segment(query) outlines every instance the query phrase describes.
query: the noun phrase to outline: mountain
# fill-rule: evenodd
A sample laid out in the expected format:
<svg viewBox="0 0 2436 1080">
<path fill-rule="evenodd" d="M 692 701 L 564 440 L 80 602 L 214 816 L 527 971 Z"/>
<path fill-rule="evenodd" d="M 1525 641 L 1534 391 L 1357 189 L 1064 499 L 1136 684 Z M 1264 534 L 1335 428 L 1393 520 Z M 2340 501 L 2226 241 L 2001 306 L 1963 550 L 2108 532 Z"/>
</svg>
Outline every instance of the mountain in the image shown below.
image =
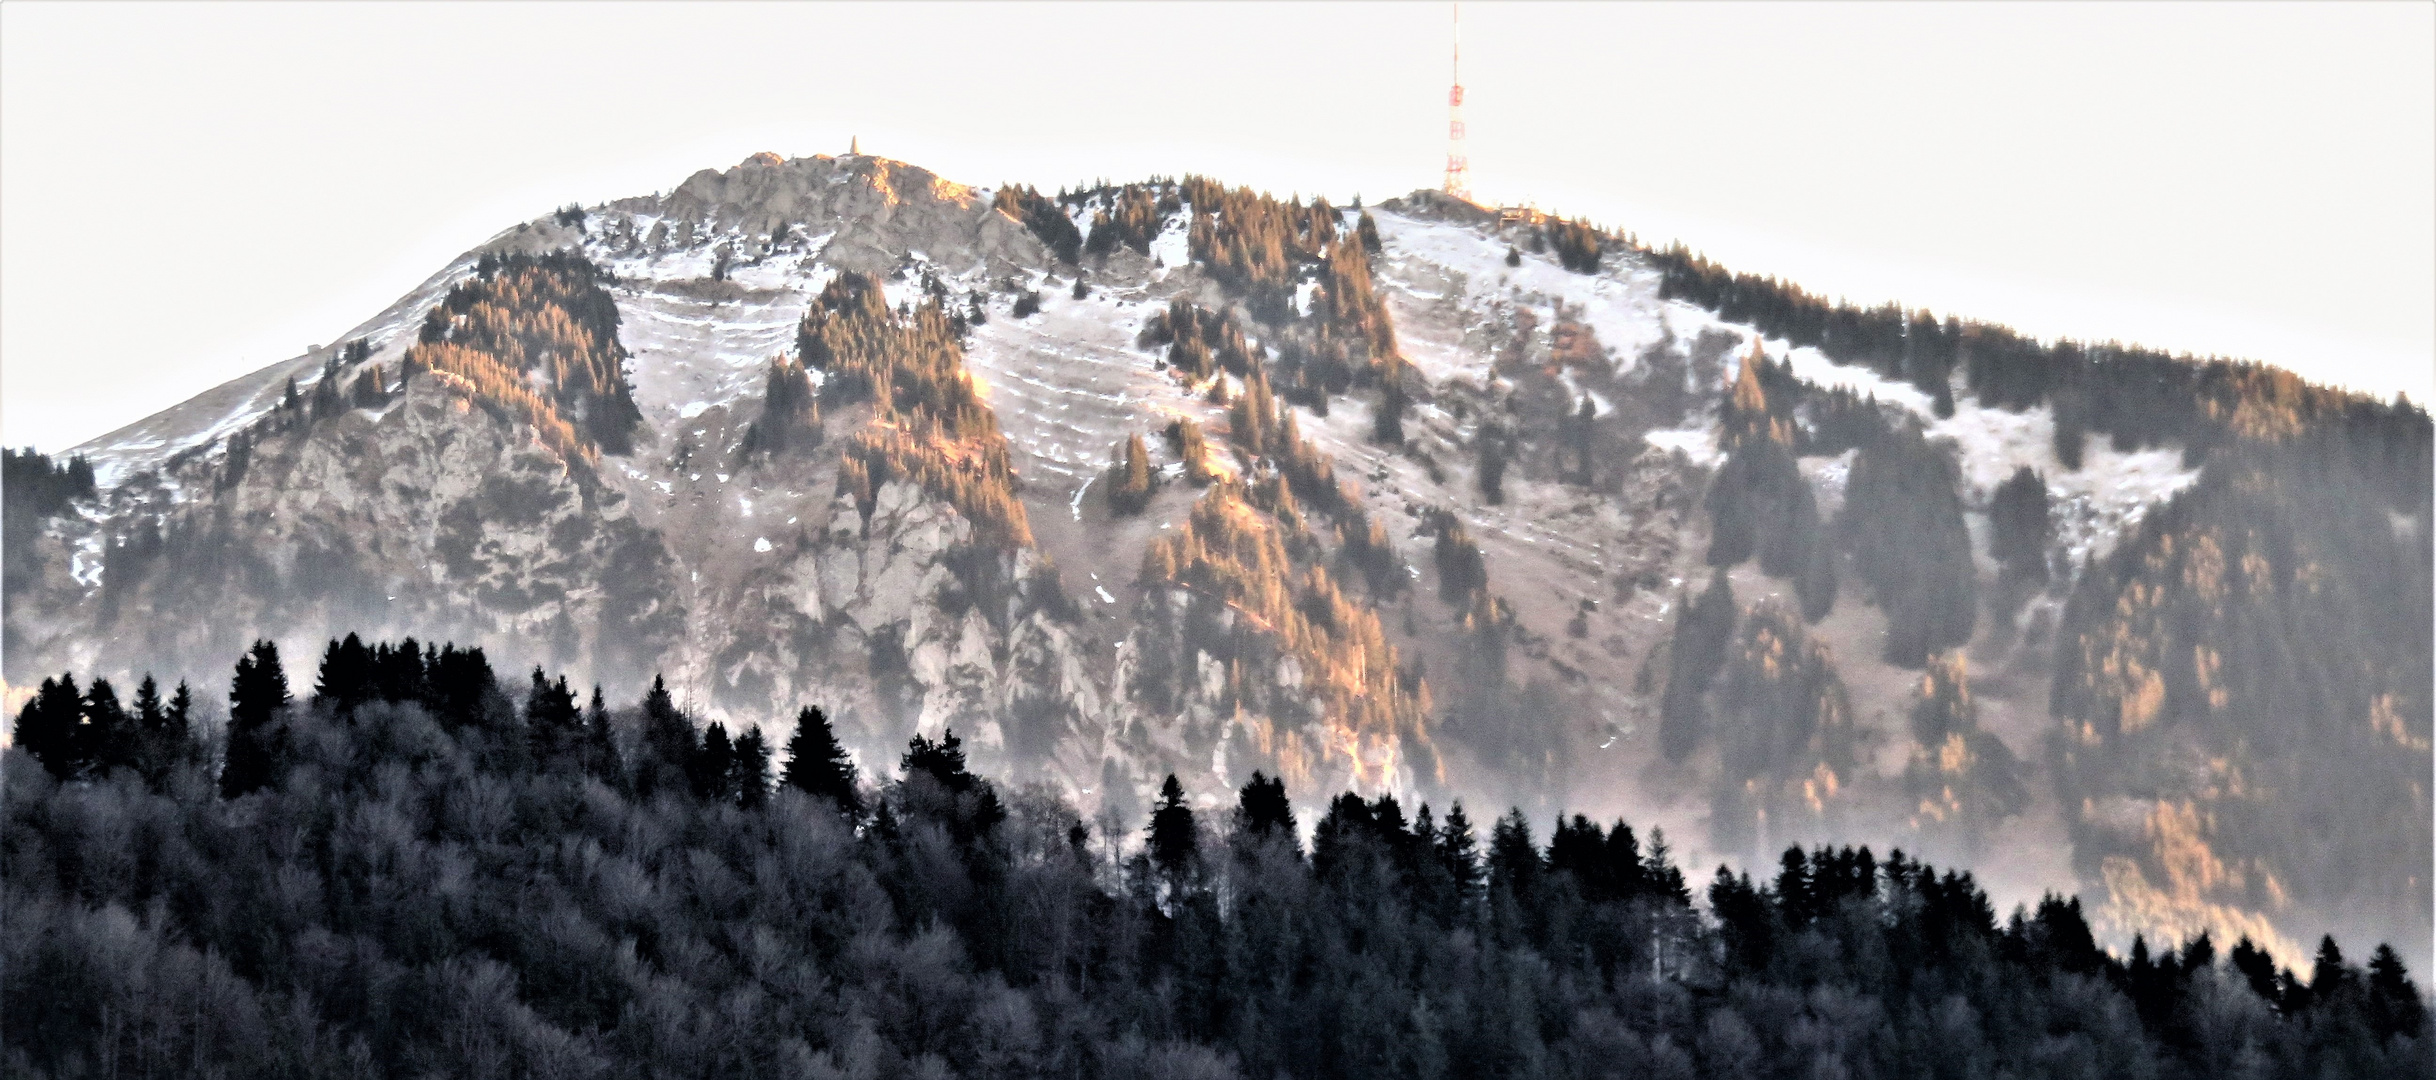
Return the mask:
<svg viewBox="0 0 2436 1080">
<path fill-rule="evenodd" d="M 508 667 L 548 665 L 630 703 L 659 675 L 694 712 L 784 739 L 799 705 L 822 705 L 864 762 L 886 762 L 908 735 L 958 731 L 983 771 L 1051 782 L 1104 823 L 1138 822 L 1166 772 L 1214 793 L 1261 769 L 1303 791 L 1352 789 L 1658 823 L 1696 866 L 1834 837 L 1977 866 L 2001 903 L 2075 883 L 2112 936 L 2249 935 L 2287 955 L 2325 929 L 2426 952 L 2430 942 L 2430 426 L 2423 410 L 2311 386 L 2272 368 L 2021 336 L 1892 306 L 1860 310 L 1575 221 L 1488 210 L 1425 191 L 1367 208 L 1283 200 L 1193 177 L 1065 192 L 976 191 L 876 156 L 758 156 L 655 196 L 566 209 L 504 231 L 344 337 L 79 447 L 93 491 L 31 501 L 59 467 L 11 457 L 4 676 L 17 689 L 60 670 L 211 682 L 257 636 L 304 657 L 345 632 L 477 645 Z"/>
</svg>

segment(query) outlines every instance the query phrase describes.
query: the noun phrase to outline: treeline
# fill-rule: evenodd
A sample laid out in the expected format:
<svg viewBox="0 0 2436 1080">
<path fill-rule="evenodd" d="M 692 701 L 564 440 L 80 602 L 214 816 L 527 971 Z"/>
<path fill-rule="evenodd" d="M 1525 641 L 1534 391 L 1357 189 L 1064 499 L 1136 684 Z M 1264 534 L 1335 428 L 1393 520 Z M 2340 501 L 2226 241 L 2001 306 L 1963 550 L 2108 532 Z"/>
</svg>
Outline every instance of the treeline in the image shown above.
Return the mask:
<svg viewBox="0 0 2436 1080">
<path fill-rule="evenodd" d="M 2043 403 L 2052 405 L 2056 420 L 2055 450 L 2067 467 L 2079 468 L 2085 433 L 2108 433 L 2119 450 L 2178 443 L 2195 459 L 2216 446 L 2242 439 L 2279 441 L 2312 429 L 2333 429 L 2354 464 L 2381 463 L 2398 473 L 2397 496 L 2427 487 L 2431 427 L 2426 412 L 2405 402 L 2379 403 L 2349 392 L 2316 386 L 2287 371 L 2252 362 L 2190 359 L 2143 348 L 2062 340 L 2047 346 L 2005 327 L 1884 305 L 1866 309 L 1818 297 L 1780 279 L 1731 272 L 1679 245 L 1646 254 L 1662 272 L 1661 297 L 1685 299 L 1794 345 L 1815 347 L 1837 363 L 1862 365 L 1889 379 L 1909 382 L 1931 397 L 1938 416 L 1951 415 L 1954 372 L 1984 404 L 2018 410 Z"/>
<path fill-rule="evenodd" d="M 1597 273 L 1604 246 L 1604 234 L 1583 219 L 1563 220 L 1551 218 L 1542 229 L 1534 230 L 1532 243 L 1535 253 L 1545 246 L 1554 247 L 1560 264 L 1566 269 L 1578 273 Z M 1509 261 L 1509 265 L 1519 264 L 1517 259 Z"/>
<path fill-rule="evenodd" d="M 2222 959 L 2208 937 L 2116 958 L 2098 947 L 2076 901 L 2053 897 L 2001 921 L 1971 875 L 1855 848 L 1787 849 L 1772 878 L 1720 868 L 1697 899 L 1660 834 L 1569 816 L 1542 843 L 1519 810 L 1479 834 L 1466 813 L 1347 793 L 1330 800 L 1306 843 L 1285 784 L 1257 773 L 1216 810 L 1169 776 L 1136 844 L 1115 851 L 1057 797 L 972 774 L 955 737 L 913 737 L 893 770 L 861 776 L 816 711 L 801 715 L 783 772 L 734 752 L 657 690 L 634 708 L 576 707 L 563 681 L 537 671 L 519 708 L 474 650 L 332 642 L 310 698 L 286 700 L 274 650 L 258 646 L 232 685 L 232 709 L 265 705 L 273 768 L 244 794 L 224 794 L 208 752 L 187 752 L 156 777 L 115 765 L 58 771 L 22 740 L 0 758 L 0 856 L 10 920 L 0 944 L 0 1005 L 10 1018 L 5 1069 L 14 1076 L 499 1076 L 1480 1077 L 2009 1076 L 2422 1076 L 2433 1066 L 2425 1000 L 2391 948 L 2359 966 L 2327 938 L 2304 976 L 2242 940 Z"/>
<path fill-rule="evenodd" d="M 506 419 L 532 426 L 545 444 L 569 459 L 588 459 L 598 452 L 624 454 L 632 451 L 634 429 L 643 421 L 624 368 L 628 355 L 616 336 L 620 315 L 604 286 L 609 276 L 578 254 L 558 250 L 538 256 L 514 253 L 481 255 L 475 277 L 456 285 L 427 313 L 416 343 L 407 350 L 401 364 L 404 379 L 429 371 L 463 388 L 475 401 Z"/>
<path fill-rule="evenodd" d="M 841 272 L 809 307 L 797 331 L 798 355 L 804 367 L 824 372 L 819 398 L 830 410 L 868 403 L 872 420 L 848 442 L 839 475 L 840 492 L 853 494 L 867 522 L 880 490 L 892 479 L 907 479 L 954 506 L 985 537 L 1014 544 L 1030 544 L 1031 535 L 1007 443 L 964 366 L 961 331 L 934 296 L 903 315 L 890 311 L 881 285 L 858 273 Z"/>
<path fill-rule="evenodd" d="M 1091 189 L 1078 188 L 1071 194 L 1060 193 L 1059 203 L 1092 209 L 1091 225 L 1082 250 L 1089 254 L 1104 257 L 1125 246 L 1147 256 L 1152 243 L 1163 230 L 1166 220 L 1184 210 L 1181 189 L 1175 183 L 1155 179 L 1147 183 L 1116 186 L 1102 183 Z"/>
<path fill-rule="evenodd" d="M 5 491 L 12 512 L 41 517 L 57 513 L 75 499 L 92 497 L 95 493 L 95 475 L 91 462 L 81 455 L 72 455 L 64 462 L 58 462 L 30 447 L 19 450 L 0 449 L 0 491 Z"/>
</svg>

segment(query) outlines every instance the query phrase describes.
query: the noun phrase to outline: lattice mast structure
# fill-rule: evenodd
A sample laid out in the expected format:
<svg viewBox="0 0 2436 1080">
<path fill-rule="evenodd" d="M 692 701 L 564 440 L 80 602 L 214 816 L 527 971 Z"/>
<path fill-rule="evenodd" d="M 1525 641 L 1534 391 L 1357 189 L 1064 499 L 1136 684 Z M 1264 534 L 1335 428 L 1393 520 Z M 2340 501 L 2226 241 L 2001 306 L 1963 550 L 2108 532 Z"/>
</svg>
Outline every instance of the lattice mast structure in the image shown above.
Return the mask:
<svg viewBox="0 0 2436 1080">
<path fill-rule="evenodd" d="M 1465 123 L 1463 117 L 1464 89 L 1460 80 L 1460 3 L 1453 4 L 1453 49 L 1449 103 L 1449 145 L 1443 189 L 1449 196 L 1469 202 L 1472 198 L 1470 187 Z"/>
</svg>

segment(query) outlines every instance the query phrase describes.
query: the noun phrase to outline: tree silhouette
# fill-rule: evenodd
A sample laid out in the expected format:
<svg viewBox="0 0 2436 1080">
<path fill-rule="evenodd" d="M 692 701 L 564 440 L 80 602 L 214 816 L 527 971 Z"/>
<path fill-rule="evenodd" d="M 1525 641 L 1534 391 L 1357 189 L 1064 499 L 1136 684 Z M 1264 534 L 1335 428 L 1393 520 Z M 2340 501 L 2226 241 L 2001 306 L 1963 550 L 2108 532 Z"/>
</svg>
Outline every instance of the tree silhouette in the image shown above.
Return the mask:
<svg viewBox="0 0 2436 1080">
<path fill-rule="evenodd" d="M 783 783 L 811 795 L 829 800 L 851 818 L 860 818 L 863 807 L 852 760 L 838 740 L 826 712 L 816 707 L 805 707 L 799 711 L 795 732 L 789 739 Z"/>
</svg>

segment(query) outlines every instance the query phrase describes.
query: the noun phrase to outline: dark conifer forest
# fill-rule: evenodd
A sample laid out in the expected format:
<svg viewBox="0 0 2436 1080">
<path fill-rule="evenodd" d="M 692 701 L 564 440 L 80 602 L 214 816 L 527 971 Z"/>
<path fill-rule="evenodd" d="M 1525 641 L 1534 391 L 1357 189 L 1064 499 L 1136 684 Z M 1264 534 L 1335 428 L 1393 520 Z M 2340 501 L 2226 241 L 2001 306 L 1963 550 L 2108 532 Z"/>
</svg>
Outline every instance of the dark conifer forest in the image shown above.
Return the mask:
<svg viewBox="0 0 2436 1080">
<path fill-rule="evenodd" d="M 480 649 L 357 640 L 331 641 L 310 678 L 257 642 L 222 689 L 142 683 L 126 701 L 105 680 L 49 679 L 16 718 L 0 826 L 0 1016 L 10 1077 L 234 1077 L 1594 1077 L 2425 1077 L 2434 1065 L 2425 999 L 2391 948 L 2346 953 L 2331 937 L 2287 967 L 2246 941 L 2133 942 L 2126 955 L 2101 950 L 2074 898 L 2000 914 L 1966 871 L 1851 847 L 1787 850 L 1775 868 L 1680 868 L 1661 833 L 1574 816 L 1537 824 L 1510 810 L 1481 830 L 1466 809 L 1288 789 L 1257 773 L 1238 791 L 1196 791 L 1172 775 L 1133 836 L 1102 837 L 1047 788 L 1006 786 L 971 772 L 954 731 L 914 736 L 896 762 L 855 763 L 818 709 L 803 709 L 783 751 L 757 727 L 702 723 L 663 685 L 615 707 L 541 669 L 503 679 Z M 1783 613 L 1769 634 L 1799 635 L 1799 615 Z"/>
</svg>

